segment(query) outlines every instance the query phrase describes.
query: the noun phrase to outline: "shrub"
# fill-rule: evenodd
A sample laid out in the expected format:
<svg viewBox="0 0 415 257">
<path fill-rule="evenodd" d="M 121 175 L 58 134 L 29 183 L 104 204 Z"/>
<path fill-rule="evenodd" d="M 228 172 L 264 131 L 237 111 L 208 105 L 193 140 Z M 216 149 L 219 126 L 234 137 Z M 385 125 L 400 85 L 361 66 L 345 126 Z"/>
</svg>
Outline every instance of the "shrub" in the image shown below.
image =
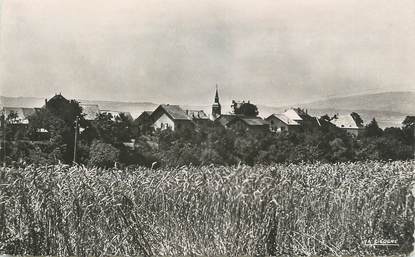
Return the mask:
<svg viewBox="0 0 415 257">
<path fill-rule="evenodd" d="M 111 167 L 114 166 L 115 162 L 117 162 L 119 157 L 119 150 L 111 145 L 109 144 L 98 141 L 94 141 L 91 146 L 90 151 L 90 156 L 89 163 L 88 161 L 89 166 L 107 167 Z"/>
</svg>

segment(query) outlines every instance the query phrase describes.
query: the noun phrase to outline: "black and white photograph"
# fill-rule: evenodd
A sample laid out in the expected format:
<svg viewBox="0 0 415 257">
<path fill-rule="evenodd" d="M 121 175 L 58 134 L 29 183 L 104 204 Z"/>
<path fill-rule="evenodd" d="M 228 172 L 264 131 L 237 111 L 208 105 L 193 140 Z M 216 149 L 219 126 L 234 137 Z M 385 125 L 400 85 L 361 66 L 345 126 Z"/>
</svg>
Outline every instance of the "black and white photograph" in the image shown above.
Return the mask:
<svg viewBox="0 0 415 257">
<path fill-rule="evenodd" d="M 0 0 L 0 257 L 81 256 L 223 256 L 398 257 L 415 257 L 415 0 L 37 0 Z"/>
</svg>

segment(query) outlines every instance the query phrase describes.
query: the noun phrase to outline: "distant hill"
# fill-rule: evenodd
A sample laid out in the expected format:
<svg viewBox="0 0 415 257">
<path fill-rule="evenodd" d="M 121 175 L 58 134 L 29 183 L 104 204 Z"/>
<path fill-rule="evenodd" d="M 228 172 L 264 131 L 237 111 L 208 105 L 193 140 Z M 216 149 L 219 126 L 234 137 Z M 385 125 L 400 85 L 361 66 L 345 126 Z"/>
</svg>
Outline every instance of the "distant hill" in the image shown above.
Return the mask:
<svg viewBox="0 0 415 257">
<path fill-rule="evenodd" d="M 267 116 L 271 113 L 275 112 L 278 113 L 292 107 L 300 107 L 308 110 L 311 115 L 320 116 L 326 114 L 332 115 L 337 113 L 342 114 L 349 114 L 352 112 L 356 112 L 360 114 L 363 120 L 367 123 L 375 117 L 380 127 L 399 127 L 404 118 L 408 115 L 415 115 L 415 92 L 384 92 L 386 93 L 369 94 L 340 97 L 330 98 L 323 100 L 307 103 L 294 104 L 289 106 L 276 107 L 262 106 L 258 106 L 262 116 Z"/>
<path fill-rule="evenodd" d="M 300 107 L 308 110 L 311 115 L 320 116 L 326 114 L 332 115 L 337 113 L 342 114 L 348 114 L 354 111 L 360 114 L 364 121 L 369 122 L 374 116 L 382 128 L 395 126 L 400 126 L 406 115 L 415 115 L 415 92 L 387 92 L 385 93 L 370 94 L 331 98 L 309 103 L 295 104 L 288 106 L 281 106 L 277 107 L 271 106 L 258 105 L 260 116 L 266 117 L 273 113 L 278 113 L 292 107 Z M 155 109 L 158 105 L 157 103 L 145 102 L 126 102 L 110 101 L 78 100 L 79 102 L 89 104 L 98 104 L 101 110 L 126 111 L 130 112 L 134 118 L 138 117 L 143 111 L 150 111 Z M 46 99 L 33 97 L 10 97 L 0 96 L 0 106 L 21 107 L 42 107 Z M 182 108 L 187 109 L 203 110 L 210 115 L 211 106 L 182 105 Z M 225 102 L 222 106 L 227 106 Z M 227 108 L 224 112 L 228 112 Z"/>
<path fill-rule="evenodd" d="M 132 117 L 136 118 L 144 111 L 150 111 L 155 110 L 155 108 L 159 105 L 154 103 L 148 102 L 128 102 L 106 101 L 84 100 L 77 100 L 81 103 L 90 104 L 96 104 L 99 106 L 100 110 L 106 110 L 119 111 L 130 112 L 132 116 Z"/>
<path fill-rule="evenodd" d="M 368 94 L 343 97 L 337 97 L 309 103 L 303 104 L 301 105 L 305 108 L 316 109 L 350 110 L 359 110 L 382 111 L 392 112 L 406 114 L 414 114 L 415 110 L 415 92 L 386 92 L 384 93 Z"/>
<path fill-rule="evenodd" d="M 31 97 L 12 97 L 0 96 L 0 107 L 6 106 L 9 107 L 25 107 L 30 108 L 37 107 L 41 107 L 45 104 L 45 99 L 41 98 Z"/>
<path fill-rule="evenodd" d="M 103 110 L 122 111 L 131 113 L 133 117 L 138 117 L 143 111 L 154 110 L 158 105 L 158 104 L 147 102 L 127 102 L 109 101 L 89 100 L 85 100 L 77 99 L 80 103 L 91 104 L 98 104 L 100 109 Z M 25 107 L 30 108 L 37 107 L 41 107 L 45 104 L 45 99 L 41 98 L 31 97 L 12 97 L 0 96 L 0 107 L 4 106 L 13 107 Z"/>
</svg>

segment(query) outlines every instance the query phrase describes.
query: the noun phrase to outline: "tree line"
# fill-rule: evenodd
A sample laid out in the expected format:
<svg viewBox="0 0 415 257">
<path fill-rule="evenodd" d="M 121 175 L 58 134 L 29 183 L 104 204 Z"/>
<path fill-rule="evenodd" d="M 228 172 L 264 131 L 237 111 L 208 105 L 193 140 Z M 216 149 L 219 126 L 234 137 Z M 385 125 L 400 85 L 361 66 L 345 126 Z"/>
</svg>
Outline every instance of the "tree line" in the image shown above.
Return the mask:
<svg viewBox="0 0 415 257">
<path fill-rule="evenodd" d="M 253 133 L 248 131 L 228 129 L 214 122 L 191 129 L 172 131 L 168 129 L 153 131 L 149 123 L 139 123 L 122 114 L 115 116 L 109 113 L 101 113 L 93 121 L 85 120 L 78 102 L 72 100 L 58 99 L 47 102 L 45 106 L 30 116 L 28 126 L 16 125 L 17 116 L 12 113 L 2 119 L 6 141 L 2 147 L 2 158 L 4 162 L 16 165 L 36 164 L 77 163 L 90 166 L 111 167 L 115 165 L 126 166 L 142 165 L 151 167 L 193 165 L 232 165 L 243 163 L 248 165 L 280 163 L 323 162 L 342 162 L 362 160 L 403 160 L 412 158 L 414 153 L 412 142 L 414 142 L 414 120 L 407 117 L 402 128 L 387 128 L 382 130 L 374 119 L 367 125 L 359 136 L 355 137 L 325 121 L 328 117 L 321 117 L 321 126 L 305 126 L 295 131 Z M 75 151 L 75 135 L 77 136 Z"/>
</svg>

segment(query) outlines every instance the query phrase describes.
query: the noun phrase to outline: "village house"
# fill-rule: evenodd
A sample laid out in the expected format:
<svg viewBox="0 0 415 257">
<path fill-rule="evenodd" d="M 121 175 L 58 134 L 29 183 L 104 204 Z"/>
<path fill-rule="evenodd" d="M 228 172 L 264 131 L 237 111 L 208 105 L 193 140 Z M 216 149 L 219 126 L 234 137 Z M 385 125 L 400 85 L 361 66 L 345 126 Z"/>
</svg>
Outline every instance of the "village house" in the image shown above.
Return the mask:
<svg viewBox="0 0 415 257">
<path fill-rule="evenodd" d="M 34 108 L 13 107 L 12 107 L 3 107 L 2 109 L 2 113 L 6 119 L 11 114 L 15 117 L 9 121 L 11 124 L 22 125 L 27 125 L 29 122 L 29 116 L 35 113 L 36 109 Z"/>
<path fill-rule="evenodd" d="M 78 104 L 80 105 L 82 109 L 82 113 L 85 120 L 90 121 L 95 120 L 98 116 L 100 113 L 99 106 L 96 104 L 89 104 L 82 103 Z"/>
<path fill-rule="evenodd" d="M 174 131 L 175 130 L 181 130 L 187 128 L 193 129 L 194 125 L 191 119 L 182 108 L 178 105 L 161 104 L 152 113 L 150 117 L 152 121 L 152 128 L 157 129 L 163 130 L 169 128 Z"/>
<path fill-rule="evenodd" d="M 208 125 L 212 122 L 209 118 L 207 114 L 202 110 L 185 110 L 186 114 L 196 125 L 200 126 L 204 126 Z"/>
<path fill-rule="evenodd" d="M 250 117 L 238 115 L 236 115 L 227 123 L 226 127 L 227 127 L 234 130 L 242 131 L 261 132 L 265 132 L 269 131 L 269 123 L 261 118 L 259 117 Z"/>
<path fill-rule="evenodd" d="M 269 122 L 271 131 L 276 132 L 289 131 L 297 129 L 300 127 L 300 123 L 287 117 L 285 114 L 281 113 L 282 114 L 272 114 L 268 117 L 265 120 Z M 296 117 L 302 119 L 297 115 L 295 115 Z"/>
<path fill-rule="evenodd" d="M 237 115 L 231 114 L 223 114 L 221 115 L 217 118 L 216 118 L 214 122 L 219 125 L 224 126 L 222 127 L 228 128 L 228 126 L 229 122 L 233 120 L 236 116 Z"/>
<path fill-rule="evenodd" d="M 114 121 L 115 121 L 117 117 L 120 117 L 122 115 L 128 119 L 129 120 L 133 120 L 133 118 L 130 112 L 119 111 L 109 110 L 100 110 L 100 113 L 103 114 L 111 114 L 113 122 Z"/>
<path fill-rule="evenodd" d="M 151 118 L 150 118 L 153 112 L 151 111 L 145 111 L 143 112 L 137 117 L 135 121 L 139 124 L 146 124 L 151 123 Z"/>
<path fill-rule="evenodd" d="M 300 124 L 304 121 L 303 120 L 302 116 L 308 116 L 308 113 L 299 108 L 291 108 L 282 113 L 282 115 L 286 117 L 286 118 L 299 124 Z"/>
<path fill-rule="evenodd" d="M 348 133 L 354 136 L 358 136 L 364 129 L 364 125 L 357 122 L 356 121 L 351 114 L 347 114 L 349 115 L 336 115 L 330 122 L 335 125 L 335 126 L 344 130 Z"/>
</svg>

